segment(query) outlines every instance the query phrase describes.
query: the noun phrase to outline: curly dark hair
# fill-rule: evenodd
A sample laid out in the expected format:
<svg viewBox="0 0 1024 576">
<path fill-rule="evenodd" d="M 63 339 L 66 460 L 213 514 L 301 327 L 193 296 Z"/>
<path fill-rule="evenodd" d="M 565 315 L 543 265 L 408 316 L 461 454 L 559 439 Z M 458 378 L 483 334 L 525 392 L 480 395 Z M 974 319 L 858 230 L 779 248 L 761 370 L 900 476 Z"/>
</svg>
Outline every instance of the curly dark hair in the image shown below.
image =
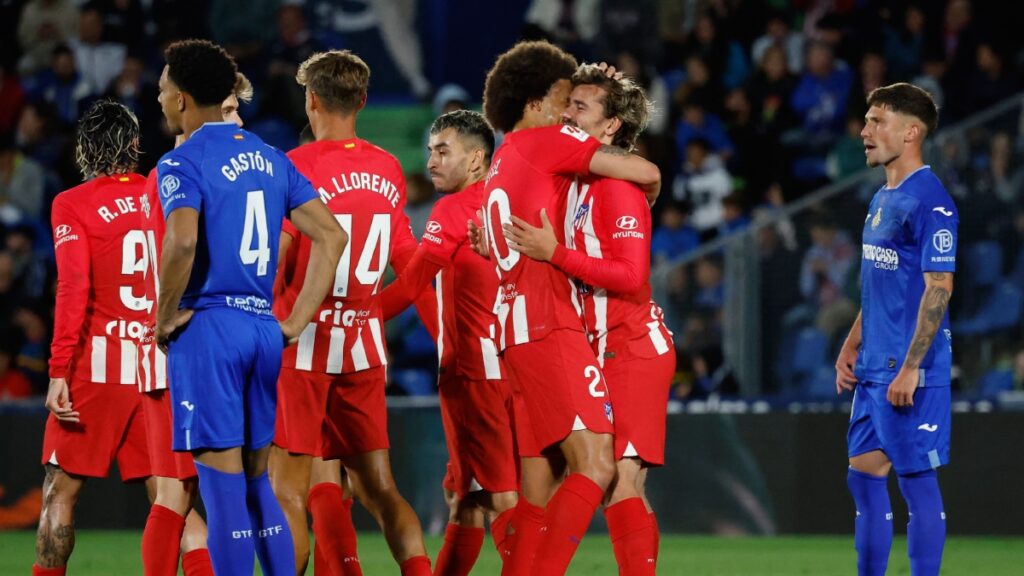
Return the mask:
<svg viewBox="0 0 1024 576">
<path fill-rule="evenodd" d="M 75 160 L 84 178 L 89 179 L 99 174 L 113 175 L 131 172 L 136 169 L 140 153 L 139 142 L 139 123 L 134 114 L 125 106 L 112 100 L 100 100 L 93 104 L 79 120 L 76 135 Z"/>
<path fill-rule="evenodd" d="M 482 114 L 469 110 L 457 110 L 445 114 L 437 118 L 433 123 L 429 131 L 431 135 L 435 135 L 451 127 L 462 138 L 478 139 L 480 147 L 484 150 L 485 158 L 489 160 L 493 153 L 495 142 L 493 131 Z"/>
<path fill-rule="evenodd" d="M 554 83 L 562 79 L 570 80 L 577 67 L 576 58 L 544 40 L 519 43 L 499 57 L 487 76 L 484 89 L 484 114 L 494 128 L 508 133 L 522 117 L 527 104 L 544 98 Z"/>
<path fill-rule="evenodd" d="M 222 47 L 205 40 L 190 39 L 171 43 L 164 52 L 168 68 L 168 77 L 181 91 L 190 94 L 199 107 L 218 106 L 234 91 L 238 71 L 235 61 Z"/>
</svg>

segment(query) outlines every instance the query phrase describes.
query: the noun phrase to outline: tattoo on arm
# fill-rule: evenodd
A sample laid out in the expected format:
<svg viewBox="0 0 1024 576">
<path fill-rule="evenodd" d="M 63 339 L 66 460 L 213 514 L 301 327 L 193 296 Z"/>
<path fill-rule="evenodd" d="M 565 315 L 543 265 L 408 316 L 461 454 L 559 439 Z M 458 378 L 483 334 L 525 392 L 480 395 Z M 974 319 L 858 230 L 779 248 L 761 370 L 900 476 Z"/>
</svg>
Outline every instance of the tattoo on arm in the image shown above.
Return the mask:
<svg viewBox="0 0 1024 576">
<path fill-rule="evenodd" d="M 912 369 L 917 369 L 928 351 L 938 331 L 947 309 L 951 294 L 946 288 L 937 286 L 927 286 L 921 300 L 915 332 L 903 366 Z M 948 273 L 928 273 L 931 280 L 938 281 L 944 281 Z"/>
<path fill-rule="evenodd" d="M 602 145 L 598 148 L 597 152 L 601 152 L 617 156 L 629 156 L 630 152 L 622 148 L 616 146 L 608 145 Z"/>
</svg>

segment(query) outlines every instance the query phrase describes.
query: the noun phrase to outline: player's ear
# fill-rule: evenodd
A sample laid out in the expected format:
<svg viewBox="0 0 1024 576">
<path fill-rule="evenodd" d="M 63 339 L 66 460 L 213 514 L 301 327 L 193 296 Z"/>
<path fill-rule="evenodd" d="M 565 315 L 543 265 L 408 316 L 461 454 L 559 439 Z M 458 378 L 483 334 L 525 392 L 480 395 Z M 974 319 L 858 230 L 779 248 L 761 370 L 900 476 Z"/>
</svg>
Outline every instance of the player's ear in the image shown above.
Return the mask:
<svg viewBox="0 0 1024 576">
<path fill-rule="evenodd" d="M 620 130 L 622 126 L 622 121 L 618 116 L 611 118 L 608 124 L 605 129 L 605 133 L 609 136 L 613 136 Z"/>
</svg>

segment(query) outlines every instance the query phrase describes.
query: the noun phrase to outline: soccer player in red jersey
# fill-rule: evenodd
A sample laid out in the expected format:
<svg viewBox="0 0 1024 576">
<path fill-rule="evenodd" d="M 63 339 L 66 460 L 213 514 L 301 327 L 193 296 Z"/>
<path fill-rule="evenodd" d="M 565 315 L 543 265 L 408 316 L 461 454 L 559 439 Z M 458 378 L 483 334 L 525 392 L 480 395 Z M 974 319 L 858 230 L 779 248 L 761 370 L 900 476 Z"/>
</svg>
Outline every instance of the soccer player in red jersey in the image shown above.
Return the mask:
<svg viewBox="0 0 1024 576">
<path fill-rule="evenodd" d="M 575 58 L 545 42 L 524 42 L 502 55 L 487 76 L 484 98 L 484 112 L 494 128 L 506 132 L 506 139 L 495 155 L 486 180 L 485 221 L 491 256 L 497 261 L 500 281 L 497 303 L 499 344 L 516 398 L 516 430 L 523 471 L 521 494 L 512 523 L 515 532 L 511 557 L 502 570 L 507 574 L 563 574 L 615 474 L 610 401 L 601 371 L 584 333 L 576 290 L 566 274 L 550 264 L 525 258 L 507 244 L 501 227 L 514 214 L 535 224 L 542 207 L 559 220 L 565 216 L 570 187 L 576 174 L 593 174 L 637 180 L 656 197 L 661 175 L 653 164 L 613 146 L 604 146 L 574 126 L 560 126 L 560 118 L 567 105 L 571 78 L 577 67 Z M 566 466 L 570 474 L 558 488 Z"/>
<path fill-rule="evenodd" d="M 331 51 L 314 55 L 301 65 L 296 80 L 306 88 L 306 110 L 316 141 L 293 150 L 288 156 L 309 180 L 351 239 L 337 267 L 334 286 L 295 344 L 285 350 L 279 386 L 280 400 L 272 470 L 275 490 L 295 534 L 297 564 L 308 541 L 303 538 L 308 503 L 318 546 L 334 575 L 358 573 L 354 529 L 335 530 L 339 517 L 347 518 L 352 501 L 343 497 L 338 464 L 316 460 L 341 460 L 356 495 L 376 519 L 404 576 L 431 574 L 418 517 L 397 490 L 391 474 L 385 396 L 387 361 L 379 297 L 381 277 L 389 261 L 396 271 L 402 271 L 417 247 L 404 212 L 405 184 L 401 166 L 392 155 L 356 136 L 356 117 L 365 104 L 370 70 L 360 58 L 347 51 Z M 291 293 L 303 282 L 309 240 L 284 226 L 294 236 L 285 265 L 284 293 L 279 305 L 286 308 Z"/>
<path fill-rule="evenodd" d="M 489 514 L 495 543 L 501 555 L 507 526 L 516 502 L 517 476 L 512 425 L 512 396 L 495 345 L 496 320 L 493 310 L 498 283 L 493 264 L 472 253 L 466 225 L 483 203 L 484 181 L 494 148 L 494 133 L 481 114 L 466 109 L 439 116 L 430 128 L 428 169 L 436 189 L 445 194 L 433 208 L 416 254 L 398 280 L 386 288 L 381 297 L 385 320 L 406 307 L 437 278 L 438 313 L 439 393 L 450 463 L 444 489 L 452 511 L 444 543 L 437 559 L 434 575 L 467 576 L 479 555 L 483 543 L 485 514 Z"/>
<path fill-rule="evenodd" d="M 166 356 L 156 345 L 151 331 L 139 342 L 138 379 L 146 421 L 148 450 L 156 492 L 142 538 L 143 572 L 148 576 L 170 576 L 177 573 L 180 542 L 181 563 L 186 576 L 212 576 L 213 571 L 206 543 L 206 523 L 192 508 L 196 492 L 196 471 L 191 454 L 172 451 L 171 446 L 171 400 L 166 377 Z M 166 225 L 158 196 L 156 171 L 155 167 L 148 175 L 140 211 L 141 223 L 150 250 L 152 275 L 146 278 L 146 298 L 154 302 L 146 326 L 153 326 L 156 320 L 158 285 L 158 266 Z M 253 95 L 252 84 L 243 74 L 238 73 L 233 93 L 221 104 L 222 119 L 242 127 L 243 123 L 238 113 L 240 102 L 250 103 Z M 176 146 L 184 141 L 183 134 L 176 137 Z"/>
<path fill-rule="evenodd" d="M 565 221 L 565 245 L 560 244 L 544 212 L 540 229 L 515 216 L 504 229 L 511 246 L 522 254 L 538 260 L 550 262 L 577 280 L 588 336 L 606 380 L 614 406 L 615 451 L 617 475 L 609 493 L 605 514 L 621 575 L 628 576 L 654 574 L 657 551 L 657 530 L 653 512 L 642 491 L 648 467 L 663 465 L 668 390 L 675 367 L 675 353 L 670 333 L 662 321 L 661 309 L 652 301 L 649 280 L 651 228 L 650 212 L 642 190 L 623 180 L 590 177 L 582 179 L 570 193 L 570 205 L 575 207 Z M 570 105 L 563 116 L 566 123 L 577 127 L 603 142 L 631 151 L 648 120 L 650 104 L 641 88 L 631 81 L 612 79 L 597 65 L 583 65 L 574 73 Z"/>
<path fill-rule="evenodd" d="M 122 105 L 106 100 L 95 103 L 79 121 L 76 139 L 76 160 L 86 182 L 57 196 L 52 205 L 52 220 L 58 275 L 54 335 L 51 347 L 50 380 L 45 406 L 52 412 L 45 427 L 42 460 L 45 470 L 42 507 L 37 535 L 34 575 L 63 575 L 74 545 L 74 509 L 86 477 L 104 477 L 116 457 L 123 481 L 142 480 L 150 475 L 144 419 L 136 386 L 136 346 L 154 301 L 146 297 L 144 283 L 151 264 L 146 237 L 139 228 L 140 199 L 146 179 L 133 172 L 137 166 L 139 129 L 136 117 Z"/>
</svg>

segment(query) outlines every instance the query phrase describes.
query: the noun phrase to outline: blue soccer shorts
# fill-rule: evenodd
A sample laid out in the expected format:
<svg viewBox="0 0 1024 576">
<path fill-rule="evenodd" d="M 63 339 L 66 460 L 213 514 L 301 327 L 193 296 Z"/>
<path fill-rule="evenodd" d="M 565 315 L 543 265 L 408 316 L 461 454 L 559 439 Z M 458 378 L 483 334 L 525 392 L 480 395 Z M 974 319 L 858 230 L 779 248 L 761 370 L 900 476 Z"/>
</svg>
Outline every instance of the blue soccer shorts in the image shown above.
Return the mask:
<svg viewBox="0 0 1024 576">
<path fill-rule="evenodd" d="M 889 384 L 861 383 L 856 387 L 847 437 L 848 456 L 852 457 L 876 450 L 881 450 L 889 457 L 897 474 L 904 475 L 933 469 L 948 463 L 951 423 L 950 386 L 919 387 L 914 394 L 914 406 L 896 408 L 885 398 Z"/>
<path fill-rule="evenodd" d="M 188 323 L 170 342 L 168 354 L 168 375 L 173 411 L 173 449 L 177 451 L 239 447 L 258 450 L 273 440 L 277 393 L 276 384 L 281 364 L 283 341 L 279 323 L 270 315 L 260 316 L 228 308 L 211 308 L 197 311 Z"/>
</svg>

